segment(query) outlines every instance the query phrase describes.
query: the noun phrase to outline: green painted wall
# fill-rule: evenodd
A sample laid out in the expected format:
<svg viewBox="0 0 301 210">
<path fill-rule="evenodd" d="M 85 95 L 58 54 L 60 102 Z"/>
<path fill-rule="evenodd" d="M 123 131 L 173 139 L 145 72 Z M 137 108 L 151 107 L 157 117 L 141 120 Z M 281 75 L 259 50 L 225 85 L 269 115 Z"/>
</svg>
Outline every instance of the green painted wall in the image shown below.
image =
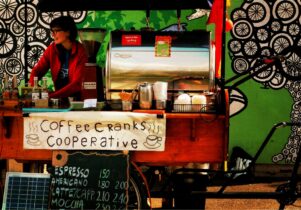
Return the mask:
<svg viewBox="0 0 301 210">
<path fill-rule="evenodd" d="M 97 61 L 100 66 L 105 66 L 105 53 L 107 48 L 107 44 L 110 38 L 108 33 L 113 30 L 130 30 L 134 28 L 138 30 L 147 26 L 146 15 L 146 11 L 89 11 L 88 16 L 85 21 L 77 25 L 80 28 L 105 28 L 108 32 L 98 54 Z M 155 30 L 159 30 L 171 25 L 179 23 L 178 22 L 176 11 L 170 11 L 150 11 L 149 26 Z M 199 29 L 206 29 L 207 16 L 197 19 L 190 21 L 188 21 L 186 17 L 194 12 L 194 10 L 185 10 L 181 12 L 181 16 L 180 20 L 181 24 L 185 24 L 188 31 Z"/>
<path fill-rule="evenodd" d="M 273 125 L 279 122 L 287 121 L 290 122 L 290 116 L 291 114 L 293 101 L 291 96 L 287 89 L 283 89 L 275 90 L 270 88 L 265 90 L 264 85 L 251 79 L 238 87 L 246 96 L 248 100 L 248 104 L 246 109 L 237 115 L 230 118 L 230 142 L 229 147 L 230 153 L 234 146 L 239 146 L 252 155 L 256 153 L 259 147 L 268 134 Z M 280 152 L 286 143 L 291 132 L 290 127 L 285 127 L 287 128 L 278 129 L 272 137 L 270 142 L 264 151 L 258 162 L 261 163 L 271 163 L 273 156 Z M 232 70 L 231 61 L 227 47 L 225 57 L 226 58 L 225 65 L 225 77 L 227 79 L 235 75 Z M 240 7 L 243 1 L 235 0 L 231 0 L 231 5 L 227 11 L 229 15 L 233 9 Z M 226 44 L 231 38 L 231 34 L 227 32 L 226 39 Z M 279 163 L 285 163 L 283 161 Z"/>
</svg>

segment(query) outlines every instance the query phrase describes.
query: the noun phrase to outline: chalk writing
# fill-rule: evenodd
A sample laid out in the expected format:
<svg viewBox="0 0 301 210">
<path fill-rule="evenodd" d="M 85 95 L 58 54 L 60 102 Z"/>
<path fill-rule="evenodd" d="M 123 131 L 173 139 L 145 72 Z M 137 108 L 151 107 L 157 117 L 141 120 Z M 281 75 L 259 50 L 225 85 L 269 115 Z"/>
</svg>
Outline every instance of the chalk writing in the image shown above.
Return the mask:
<svg viewBox="0 0 301 210">
<path fill-rule="evenodd" d="M 128 156 L 118 152 L 114 152 L 102 154 L 98 153 L 93 153 L 73 152 L 69 154 L 67 163 L 63 166 L 53 168 L 51 176 L 51 198 L 50 203 L 51 209 L 113 209 L 125 209 L 128 201 L 127 190 L 128 192 Z"/>
</svg>

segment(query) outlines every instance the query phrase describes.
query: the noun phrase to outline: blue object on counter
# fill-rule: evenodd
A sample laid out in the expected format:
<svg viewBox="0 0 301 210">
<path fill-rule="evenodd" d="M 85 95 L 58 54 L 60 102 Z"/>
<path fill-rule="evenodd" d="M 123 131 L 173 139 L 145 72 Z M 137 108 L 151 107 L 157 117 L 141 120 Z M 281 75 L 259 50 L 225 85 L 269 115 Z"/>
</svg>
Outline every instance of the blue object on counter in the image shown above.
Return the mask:
<svg viewBox="0 0 301 210">
<path fill-rule="evenodd" d="M 30 113 L 45 112 L 66 112 L 71 110 L 72 108 L 70 107 L 68 108 L 63 108 L 65 109 L 61 108 L 24 108 L 22 109 L 23 113 Z"/>
</svg>

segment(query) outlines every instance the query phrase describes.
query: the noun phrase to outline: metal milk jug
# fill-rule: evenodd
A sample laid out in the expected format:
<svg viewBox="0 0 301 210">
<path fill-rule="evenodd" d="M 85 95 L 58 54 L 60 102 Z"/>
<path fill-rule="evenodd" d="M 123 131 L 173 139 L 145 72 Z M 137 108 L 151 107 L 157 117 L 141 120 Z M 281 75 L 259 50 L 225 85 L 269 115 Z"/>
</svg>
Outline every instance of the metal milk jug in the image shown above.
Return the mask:
<svg viewBox="0 0 301 210">
<path fill-rule="evenodd" d="M 139 85 L 139 105 L 141 109 L 150 109 L 152 105 L 153 95 L 153 93 L 152 84 L 146 82 Z"/>
</svg>

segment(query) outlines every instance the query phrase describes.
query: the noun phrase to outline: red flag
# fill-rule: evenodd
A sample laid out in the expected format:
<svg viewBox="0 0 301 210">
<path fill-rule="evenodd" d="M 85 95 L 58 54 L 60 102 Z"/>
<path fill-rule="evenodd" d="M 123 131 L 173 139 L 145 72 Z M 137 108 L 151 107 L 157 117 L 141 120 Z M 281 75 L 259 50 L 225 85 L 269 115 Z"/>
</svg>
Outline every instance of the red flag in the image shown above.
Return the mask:
<svg viewBox="0 0 301 210">
<path fill-rule="evenodd" d="M 215 24 L 215 40 L 214 42 L 216 50 L 215 53 L 215 73 L 217 78 L 220 78 L 221 76 L 221 68 L 222 48 L 223 27 L 224 13 L 224 0 L 214 0 L 209 17 L 207 23 L 208 24 Z"/>
</svg>

